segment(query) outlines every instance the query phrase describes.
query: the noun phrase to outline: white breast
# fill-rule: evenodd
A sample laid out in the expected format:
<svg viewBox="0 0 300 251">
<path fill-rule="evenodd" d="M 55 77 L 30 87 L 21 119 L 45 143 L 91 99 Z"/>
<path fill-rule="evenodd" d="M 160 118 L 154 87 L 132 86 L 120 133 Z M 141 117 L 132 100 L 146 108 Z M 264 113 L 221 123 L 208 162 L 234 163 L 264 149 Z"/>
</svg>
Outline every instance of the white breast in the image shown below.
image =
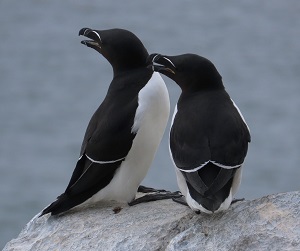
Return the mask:
<svg viewBox="0 0 300 251">
<path fill-rule="evenodd" d="M 164 127 L 163 131 L 164 131 L 169 115 L 170 108 L 169 95 L 165 84 L 159 73 L 154 72 L 151 78 L 145 86 L 140 90 L 138 98 L 138 106 L 134 120 L 134 123 L 132 127 L 132 132 L 137 132 L 141 127 L 148 126 L 151 131 L 152 126 L 158 129 Z"/>
<path fill-rule="evenodd" d="M 105 200 L 113 200 L 129 202 L 134 198 L 138 187 L 146 175 L 154 157 L 163 135 L 168 120 L 170 107 L 168 91 L 164 82 L 159 73 L 155 72 L 147 84 L 140 91 L 138 97 L 138 106 L 131 131 L 136 133 L 132 146 L 127 156 L 115 174 L 113 180 L 107 186 L 92 197 L 92 201 Z"/>
</svg>

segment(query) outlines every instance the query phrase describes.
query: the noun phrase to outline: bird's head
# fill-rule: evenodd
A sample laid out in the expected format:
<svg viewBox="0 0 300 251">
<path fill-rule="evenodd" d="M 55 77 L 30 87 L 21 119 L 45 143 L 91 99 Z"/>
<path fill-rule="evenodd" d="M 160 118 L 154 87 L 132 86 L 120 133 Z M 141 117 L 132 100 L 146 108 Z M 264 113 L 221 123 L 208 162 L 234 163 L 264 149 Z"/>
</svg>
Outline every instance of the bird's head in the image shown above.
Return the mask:
<svg viewBox="0 0 300 251">
<path fill-rule="evenodd" d="M 174 56 L 169 56 L 158 54 L 151 54 L 148 58 L 148 65 L 151 65 L 154 71 L 160 72 L 173 80 L 180 86 L 183 91 L 188 90 L 193 90 L 193 91 L 206 89 L 223 88 L 222 79 L 221 75 L 220 75 L 212 62 L 205 58 L 194 54 L 185 54 Z"/>
<path fill-rule="evenodd" d="M 144 46 L 137 36 L 135 36 L 132 32 L 122 29 L 95 30 L 88 28 L 82 28 L 79 32 L 79 34 L 90 39 L 81 41 L 81 43 L 89 47 L 94 49 L 103 55 L 111 64 L 113 68 L 115 73 L 118 72 L 146 66 L 147 56 L 148 58 L 148 53 Z"/>
</svg>

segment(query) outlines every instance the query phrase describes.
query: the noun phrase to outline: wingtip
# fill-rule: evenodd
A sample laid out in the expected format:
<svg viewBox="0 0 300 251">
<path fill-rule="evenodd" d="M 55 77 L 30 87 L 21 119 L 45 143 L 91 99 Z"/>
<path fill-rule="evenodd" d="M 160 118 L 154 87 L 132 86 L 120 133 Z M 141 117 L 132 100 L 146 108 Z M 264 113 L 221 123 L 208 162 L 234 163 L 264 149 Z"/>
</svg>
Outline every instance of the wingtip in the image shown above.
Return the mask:
<svg viewBox="0 0 300 251">
<path fill-rule="evenodd" d="M 51 204 L 44 208 L 38 217 L 39 218 L 46 214 L 51 213 L 51 215 L 58 214 L 54 212 L 59 211 L 61 205 L 60 201 L 61 202 L 60 198 L 63 196 L 59 196 L 56 201 L 52 202 Z"/>
<path fill-rule="evenodd" d="M 52 213 L 52 211 L 51 211 L 53 203 L 51 204 L 47 207 L 44 209 L 43 210 L 38 217 L 39 218 L 43 216 L 44 215 L 49 214 L 47 213 Z"/>
</svg>

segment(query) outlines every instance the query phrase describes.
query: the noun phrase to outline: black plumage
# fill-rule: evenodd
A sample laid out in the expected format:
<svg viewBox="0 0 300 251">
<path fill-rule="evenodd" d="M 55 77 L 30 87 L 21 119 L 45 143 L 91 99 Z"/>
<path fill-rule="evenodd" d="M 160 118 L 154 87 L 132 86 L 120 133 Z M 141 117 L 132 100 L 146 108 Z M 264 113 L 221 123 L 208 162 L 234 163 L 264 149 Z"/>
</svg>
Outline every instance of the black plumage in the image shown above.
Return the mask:
<svg viewBox="0 0 300 251">
<path fill-rule="evenodd" d="M 154 70 L 158 71 L 166 75 L 176 82 L 180 87 L 182 91 L 175 109 L 170 132 L 170 146 L 171 156 L 177 169 L 177 173 L 179 185 L 182 192 L 186 197 L 188 205 L 195 210 L 200 210 L 206 212 L 214 212 L 218 210 L 226 200 L 235 193 L 240 181 L 240 170 L 246 156 L 250 139 L 250 134 L 247 126 L 240 112 L 226 91 L 223 84 L 221 76 L 211 61 L 205 58 L 194 54 L 187 54 L 176 56 L 166 56 L 154 54 L 149 57 L 153 62 Z M 230 205 L 227 201 L 224 209 Z M 185 185 L 182 181 L 184 177 Z"/>
<path fill-rule="evenodd" d="M 132 147 L 134 140 L 139 132 L 139 128 L 133 129 L 138 108 L 141 102 L 140 91 L 149 83 L 154 73 L 151 69 L 147 68 L 146 61 L 149 54 L 139 39 L 132 33 L 126 30 L 121 29 L 101 30 L 93 30 L 88 28 L 84 28 L 79 31 L 79 34 L 91 39 L 82 41 L 83 44 L 94 49 L 103 55 L 110 63 L 113 69 L 113 79 L 109 87 L 106 97 L 93 115 L 88 125 L 83 141 L 80 153 L 80 157 L 65 192 L 58 197 L 57 200 L 44 209 L 40 216 L 49 213 L 53 215 L 61 213 L 81 204 L 109 185 L 122 167 Z M 133 200 L 139 183 L 143 177 L 144 171 L 140 174 L 138 173 L 141 168 L 149 169 L 149 161 L 143 166 L 133 167 L 131 172 L 125 178 L 132 177 L 133 182 L 123 181 L 127 186 L 122 186 L 122 177 L 117 180 L 114 185 L 101 195 L 100 198 L 109 199 L 120 199 L 124 201 L 129 202 Z M 165 126 L 162 122 L 159 128 L 159 133 L 163 133 Z M 162 78 L 158 85 L 166 88 Z M 154 144 L 154 150 L 150 154 L 154 155 L 156 149 Z M 133 171 L 135 167 L 138 174 Z M 138 177 L 134 180 L 135 174 Z M 166 116 L 163 112 L 161 116 Z M 135 144 L 144 144 L 144 142 Z"/>
</svg>

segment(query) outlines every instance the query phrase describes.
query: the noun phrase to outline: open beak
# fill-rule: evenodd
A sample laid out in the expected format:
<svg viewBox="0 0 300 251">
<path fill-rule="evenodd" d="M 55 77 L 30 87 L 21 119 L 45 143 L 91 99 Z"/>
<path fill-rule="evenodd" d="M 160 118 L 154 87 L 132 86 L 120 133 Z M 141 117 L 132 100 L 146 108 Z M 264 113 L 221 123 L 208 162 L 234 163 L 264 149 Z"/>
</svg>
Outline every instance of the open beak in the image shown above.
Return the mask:
<svg viewBox="0 0 300 251">
<path fill-rule="evenodd" d="M 174 74 L 175 76 L 176 68 L 173 62 L 167 57 L 160 54 L 155 53 L 150 55 L 149 56 L 147 61 L 148 63 L 148 65 L 152 67 L 153 71 L 164 73 L 168 72 Z"/>
<path fill-rule="evenodd" d="M 102 43 L 100 35 L 98 31 L 90 29 L 91 28 L 82 28 L 79 32 L 79 36 L 81 35 L 86 37 L 90 39 L 91 40 L 84 40 L 80 42 L 85 45 L 98 51 L 99 52 L 101 52 L 101 47 Z"/>
</svg>

